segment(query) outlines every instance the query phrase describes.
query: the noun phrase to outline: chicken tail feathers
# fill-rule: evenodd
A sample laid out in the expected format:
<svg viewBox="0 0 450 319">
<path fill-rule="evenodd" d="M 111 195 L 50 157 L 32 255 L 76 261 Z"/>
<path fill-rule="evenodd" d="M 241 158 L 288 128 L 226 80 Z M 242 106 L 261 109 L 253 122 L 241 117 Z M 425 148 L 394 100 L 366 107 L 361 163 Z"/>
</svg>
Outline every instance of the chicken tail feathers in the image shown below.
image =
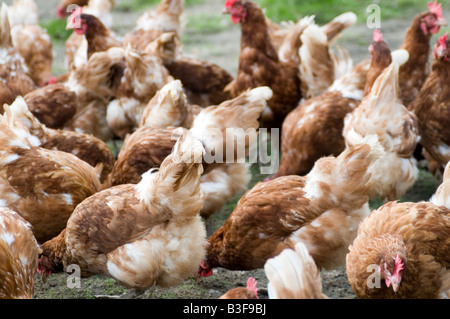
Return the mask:
<svg viewBox="0 0 450 319">
<path fill-rule="evenodd" d="M 357 21 L 357 17 L 355 13 L 351 12 L 346 12 L 336 17 L 331 21 L 325 25 L 321 27 L 327 36 L 329 42 L 335 41 L 343 31 L 349 27 L 354 25 Z"/>
<path fill-rule="evenodd" d="M 373 134 L 366 137 L 358 144 L 353 145 L 344 150 L 338 157 L 325 157 L 317 160 L 313 168 L 307 176 L 307 182 L 305 186 L 305 196 L 313 200 L 319 205 L 327 207 L 335 205 L 338 200 L 342 208 L 348 203 L 352 205 L 359 201 L 361 205 L 368 201 L 368 197 L 371 187 L 370 179 L 371 175 L 370 170 L 371 166 L 385 154 L 385 151 L 378 139 L 377 135 Z M 323 194 L 332 192 L 334 196 L 323 196 Z"/>
<path fill-rule="evenodd" d="M 157 207 L 161 210 L 170 210 L 174 214 L 197 214 L 203 206 L 203 194 L 200 189 L 201 175 L 203 172 L 202 160 L 205 152 L 202 143 L 193 137 L 188 131 L 178 139 L 171 154 L 164 159 L 159 169 L 152 169 L 143 174 L 142 178 L 137 187 L 142 199 L 149 206 Z"/>
<path fill-rule="evenodd" d="M 319 271 L 314 261 L 310 255 L 306 247 L 303 243 L 300 242 L 295 245 L 295 250 L 291 249 L 285 249 L 277 256 L 268 260 L 264 266 L 265 273 L 269 281 L 268 286 L 269 299 L 321 299 L 328 298 L 322 292 L 322 285 Z"/>
<path fill-rule="evenodd" d="M 11 159 L 10 155 L 13 151 L 12 148 L 17 148 L 28 149 L 35 146 L 39 146 L 41 143 L 38 138 L 30 134 L 27 128 L 16 118 L 11 110 L 11 106 L 4 104 L 4 114 L 0 116 L 0 150 L 3 151 L 1 157 L 3 158 L 0 160 L 4 165 L 6 159 Z M 18 97 L 19 103 L 22 97 Z"/>
<path fill-rule="evenodd" d="M 0 47 L 7 48 L 13 47 L 11 33 L 11 29 L 8 14 L 8 7 L 5 2 L 2 2 L 1 8 L 0 11 Z"/>
<path fill-rule="evenodd" d="M 222 162 L 231 160 L 230 155 L 233 154 L 233 162 L 247 154 L 249 148 L 253 143 L 257 135 L 257 131 L 259 128 L 259 118 L 266 107 L 268 107 L 267 102 L 272 96 L 272 90 L 268 87 L 259 87 L 247 91 L 232 100 L 228 100 L 218 105 L 205 108 L 197 115 L 190 130 L 193 136 L 200 140 L 205 147 L 207 154 L 213 155 L 216 162 Z"/>
</svg>

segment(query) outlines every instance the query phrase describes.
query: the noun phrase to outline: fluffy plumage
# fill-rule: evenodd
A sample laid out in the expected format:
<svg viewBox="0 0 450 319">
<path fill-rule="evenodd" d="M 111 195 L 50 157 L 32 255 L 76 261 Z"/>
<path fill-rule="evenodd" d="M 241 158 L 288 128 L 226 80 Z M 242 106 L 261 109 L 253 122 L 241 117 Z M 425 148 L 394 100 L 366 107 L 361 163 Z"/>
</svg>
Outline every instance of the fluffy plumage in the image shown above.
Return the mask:
<svg viewBox="0 0 450 319">
<path fill-rule="evenodd" d="M 78 8 L 69 16 L 66 29 L 74 29 L 73 33 L 66 42 L 65 54 L 67 68 L 70 70 L 74 67 L 76 68 L 86 63 L 93 53 L 105 51 L 113 47 L 121 47 L 122 43 L 117 35 L 112 30 L 105 26 L 101 20 L 94 15 L 85 13 L 82 8 Z"/>
<path fill-rule="evenodd" d="M 63 130 L 48 128 L 39 121 L 29 110 L 25 101 L 19 96 L 14 103 L 10 106 L 11 116 L 22 123 L 28 130 L 32 136 L 36 136 L 41 143 L 41 147 L 48 149 L 56 150 L 70 153 L 94 167 L 101 165 L 100 181 L 103 182 L 112 169 L 115 160 L 111 151 L 106 143 L 99 139 L 91 135 L 69 130 Z"/>
<path fill-rule="evenodd" d="M 314 261 L 309 253 L 307 248 L 302 242 L 298 242 L 293 249 L 288 248 L 284 250 L 277 256 L 267 260 L 264 266 L 264 270 L 268 280 L 268 293 L 269 299 L 327 299 L 328 297 L 322 293 L 322 284 L 319 270 Z"/>
<path fill-rule="evenodd" d="M 191 128 L 194 120 L 194 115 L 193 106 L 188 104 L 186 95 L 183 90 L 183 86 L 180 80 L 173 80 L 160 89 L 155 95 L 147 104 L 144 109 L 140 118 L 139 127 L 148 126 L 146 127 L 161 128 L 165 128 L 169 126 Z"/>
<path fill-rule="evenodd" d="M 420 143 L 428 154 L 430 158 L 429 163 L 431 159 L 437 164 L 435 169 L 429 168 L 436 174 L 443 172 L 446 165 L 450 159 L 450 142 L 449 121 L 450 103 L 449 101 L 450 87 L 449 83 L 450 79 L 450 41 L 447 35 L 443 35 L 438 41 L 434 48 L 432 70 L 422 87 L 415 100 L 411 103 L 410 108 L 415 114 L 418 119 L 419 130 L 421 137 Z"/>
<path fill-rule="evenodd" d="M 148 44 L 156 39 L 166 32 L 174 32 L 179 39 L 184 28 L 184 0 L 162 0 L 156 8 L 150 8 L 141 15 L 137 20 L 135 29 L 124 36 L 123 42 L 126 46 L 130 44 L 133 49 L 140 51 L 144 51 Z"/>
<path fill-rule="evenodd" d="M 80 265 L 82 277 L 100 273 L 112 277 L 127 288 L 146 289 L 154 285 L 166 287 L 176 285 L 194 274 L 197 266 L 205 252 L 206 236 L 204 226 L 198 213 L 203 203 L 203 196 L 199 187 L 202 170 L 201 159 L 205 151 L 199 141 L 187 134 L 179 139 L 172 153 L 164 161 L 158 170 L 151 170 L 146 173 L 140 183 L 121 185 L 100 192 L 79 204 L 67 223 L 67 228 L 58 236 L 42 245 L 43 252 L 40 257 L 39 268 L 45 274 L 65 270 L 68 265 L 75 263 Z"/>
<path fill-rule="evenodd" d="M 11 6 L 8 7 L 8 14 L 10 19 L 12 42 L 15 48 L 23 58 L 28 68 L 28 74 L 36 85 L 42 86 L 48 82 L 52 76 L 51 70 L 53 61 L 53 45 L 50 37 L 47 32 L 39 24 L 38 8 L 34 0 L 14 0 Z"/>
<path fill-rule="evenodd" d="M 76 102 L 76 114 L 64 125 L 64 129 L 72 130 L 94 135 L 96 137 L 104 141 L 108 141 L 114 137 L 114 132 L 108 124 L 106 117 L 108 103 L 115 95 L 117 89 L 121 83 L 125 67 L 125 50 L 122 48 L 115 47 L 103 52 L 94 53 L 89 59 L 87 63 L 74 70 L 70 73 L 70 77 L 65 85 L 70 91 L 75 92 L 78 98 Z"/>
<path fill-rule="evenodd" d="M 179 79 L 183 84 L 189 103 L 198 105 L 202 107 L 219 104 L 233 97 L 223 89 L 233 80 L 233 76 L 227 71 L 218 65 L 205 60 L 187 56 L 179 52 L 173 60 L 167 61 L 164 64 L 170 73 L 175 79 Z"/>
<path fill-rule="evenodd" d="M 3 113 L 2 107 L 4 103 L 11 104 L 17 96 L 22 96 L 30 92 L 36 88 L 35 84 L 28 74 L 29 70 L 24 59 L 16 48 L 14 48 L 11 32 L 11 28 L 8 16 L 8 6 L 3 2 L 1 6 L 0 15 L 0 107 L 1 113 Z"/>
<path fill-rule="evenodd" d="M 301 82 L 302 96 L 306 99 L 319 95 L 324 92 L 332 85 L 334 81 L 350 71 L 353 67 L 353 62 L 347 51 L 339 47 L 340 58 L 333 52 L 329 44 L 327 36 L 324 30 L 314 23 L 307 27 L 301 35 L 302 45 L 299 50 L 300 61 L 301 61 L 299 69 Z"/>
<path fill-rule="evenodd" d="M 204 160 L 206 173 L 228 161 L 235 162 L 243 160 L 256 136 L 259 125 L 258 118 L 271 95 L 271 89 L 263 87 L 251 90 L 232 100 L 226 101 L 219 105 L 205 108 L 196 116 L 190 132 L 202 142 L 206 150 L 206 156 Z M 186 129 L 171 127 L 159 129 L 145 126 L 135 131 L 126 138 L 113 169 L 104 185 L 106 187 L 123 183 L 135 183 L 139 181 L 143 172 L 160 164 L 169 153 L 178 137 Z M 234 144 L 234 136 L 238 143 Z M 238 153 L 243 150 L 242 154 Z"/>
<path fill-rule="evenodd" d="M 429 73 L 430 40 L 433 34 L 439 32 L 441 26 L 445 25 L 445 21 L 442 15 L 442 9 L 441 5 L 437 5 L 437 0 L 434 2 L 430 1 L 428 4 L 428 11 L 422 13 L 416 16 L 407 30 L 404 40 L 400 48 L 408 51 L 409 55 L 408 61 L 400 67 L 399 73 L 400 97 L 405 106 L 409 107 L 411 102 L 416 98 Z"/>
<path fill-rule="evenodd" d="M 395 298 L 419 299 L 434 298 L 449 298 L 450 293 L 448 289 L 449 285 L 450 245 L 450 210 L 442 206 L 437 206 L 429 202 L 409 203 L 389 202 L 371 213 L 359 226 L 358 235 L 349 248 L 349 252 L 346 258 L 347 277 L 357 297 L 362 298 L 390 299 Z"/>
<path fill-rule="evenodd" d="M 142 53 L 135 50 L 128 46 L 124 51 L 124 67 L 123 75 L 118 86 L 114 91 L 114 99 L 108 103 L 106 114 L 106 120 L 109 126 L 117 136 L 123 139 L 127 134 L 131 133 L 138 127 L 143 111 L 148 103 L 161 88 L 168 83 L 173 80 L 168 71 L 164 66 L 159 58 L 146 53 Z"/>
<path fill-rule="evenodd" d="M 219 297 L 219 299 L 259 299 L 258 295 L 257 282 L 254 277 L 249 277 L 251 278 L 248 278 L 246 287 L 239 287 L 228 290 L 227 292 Z"/>
<path fill-rule="evenodd" d="M 384 153 L 375 136 L 373 136 L 364 143 L 348 149 L 336 157 L 326 157 L 317 161 L 312 171 L 304 177 L 294 175 L 281 177 L 270 181 L 258 183 L 243 195 L 234 210 L 225 222 L 208 240 L 207 256 L 200 266 L 199 275 L 204 276 L 210 275 L 214 267 L 221 267 L 233 270 L 249 270 L 262 268 L 267 260 L 277 255 L 286 248 L 293 248 L 297 242 L 303 242 L 319 268 L 329 269 L 343 264 L 348 245 L 355 238 L 359 222 L 369 214 L 368 195 L 370 188 L 368 169 Z"/>
<path fill-rule="evenodd" d="M 0 288 L 0 299 L 32 299 L 34 296 L 34 284 L 37 271 L 39 248 L 29 223 L 18 214 L 12 210 L 5 207 L 0 207 L 0 278 L 2 285 Z"/>
<path fill-rule="evenodd" d="M 347 146 L 358 144 L 365 136 L 376 134 L 386 152 L 385 157 L 372 167 L 372 172 L 373 189 L 371 193 L 371 198 L 380 197 L 385 201 L 399 199 L 416 181 L 418 174 L 418 169 L 413 154 L 419 139 L 419 132 L 416 116 L 402 104 L 399 95 L 398 65 L 395 61 L 379 75 L 370 92 L 356 109 L 345 118 L 345 126 L 343 132 Z"/>
<path fill-rule="evenodd" d="M 30 110 L 36 118 L 47 126 L 51 128 L 61 129 L 75 114 L 77 110 L 77 94 L 64 84 L 58 83 L 50 84 L 30 92 L 24 96 Z"/>
<path fill-rule="evenodd" d="M 431 196 L 430 201 L 432 203 L 439 206 L 444 206 L 450 209 L 450 162 L 448 162 L 446 166 L 443 174 L 443 178 L 442 182 L 437 189 L 435 193 Z"/>
<path fill-rule="evenodd" d="M 232 21 L 241 25 L 241 46 L 239 58 L 239 65 L 236 78 L 224 89 L 230 93 L 232 97 L 236 97 L 249 89 L 262 86 L 267 86 L 271 88 L 273 92 L 273 96 L 269 102 L 268 107 L 262 115 L 260 120 L 261 127 L 270 128 L 280 128 L 282 122 L 288 113 L 297 106 L 301 98 L 300 83 L 298 64 L 291 61 L 285 62 L 281 61 L 276 50 L 270 41 L 265 17 L 263 12 L 259 6 L 253 2 L 245 0 L 240 0 L 232 2 L 226 3 L 226 11 L 231 14 Z"/>
<path fill-rule="evenodd" d="M 100 190 L 99 169 L 94 168 L 74 155 L 64 152 L 46 149 L 39 146 L 41 143 L 37 137 L 31 135 L 23 124 L 13 118 L 9 106 L 5 105 L 5 115 L 0 118 L 1 131 L 0 188 L 2 195 L 2 205 L 16 211 L 33 226 L 33 232 L 36 238 L 40 242 L 47 240 L 58 234 L 65 226 L 68 219 L 76 205 L 89 196 Z"/>
<path fill-rule="evenodd" d="M 345 116 L 356 108 L 361 101 L 369 67 L 368 61 L 363 61 L 354 67 L 352 71 L 340 78 L 325 92 L 316 97 L 304 101 L 288 114 L 282 125 L 281 136 L 281 159 L 279 168 L 272 178 L 294 174 L 305 175 L 311 170 L 316 160 L 323 156 L 333 155 L 338 156 L 345 148 L 345 141 L 342 135 Z"/>
</svg>

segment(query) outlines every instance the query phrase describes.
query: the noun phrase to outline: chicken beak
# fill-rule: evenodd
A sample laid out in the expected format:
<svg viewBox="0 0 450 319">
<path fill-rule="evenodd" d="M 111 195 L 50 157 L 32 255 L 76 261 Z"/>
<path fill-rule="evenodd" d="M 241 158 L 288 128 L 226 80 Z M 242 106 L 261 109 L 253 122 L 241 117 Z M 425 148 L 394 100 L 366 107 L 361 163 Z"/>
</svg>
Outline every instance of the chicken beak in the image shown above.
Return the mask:
<svg viewBox="0 0 450 319">
<path fill-rule="evenodd" d="M 445 19 L 443 18 L 439 18 L 438 21 L 438 25 L 441 26 L 447 26 L 447 23 Z"/>
<path fill-rule="evenodd" d="M 228 8 L 225 7 L 222 11 L 222 13 L 223 15 L 228 14 L 230 14 L 230 10 L 229 12 Z"/>
<path fill-rule="evenodd" d="M 400 284 L 398 283 L 392 283 L 392 288 L 395 294 L 396 292 L 397 294 L 397 292 L 399 289 Z"/>
</svg>

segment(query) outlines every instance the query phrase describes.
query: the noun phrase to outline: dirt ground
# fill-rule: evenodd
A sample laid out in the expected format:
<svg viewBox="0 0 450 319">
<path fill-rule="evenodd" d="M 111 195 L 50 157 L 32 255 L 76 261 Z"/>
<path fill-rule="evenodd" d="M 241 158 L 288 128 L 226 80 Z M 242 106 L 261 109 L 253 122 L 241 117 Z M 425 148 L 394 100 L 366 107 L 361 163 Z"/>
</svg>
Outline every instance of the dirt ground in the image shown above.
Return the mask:
<svg viewBox="0 0 450 319">
<path fill-rule="evenodd" d="M 267 298 L 267 279 L 263 270 L 259 269 L 254 271 L 230 271 L 219 268 L 212 277 L 202 279 L 199 284 L 192 279 L 188 279 L 180 286 L 168 289 L 157 288 L 152 295 L 146 293 L 136 298 L 158 298 L 171 299 L 175 298 L 192 299 L 213 299 L 217 298 L 229 289 L 240 286 L 245 286 L 248 277 L 253 276 L 258 281 L 259 295 L 261 299 Z M 238 26 L 231 23 L 228 16 L 223 16 L 216 22 L 226 26 L 223 31 L 216 33 L 203 33 L 185 28 L 184 51 L 188 54 L 216 63 L 235 75 L 238 64 L 240 30 Z M 36 283 L 35 299 L 76 299 L 97 298 L 101 295 L 121 295 L 128 291 L 116 283 L 113 279 L 102 276 L 96 276 L 81 280 L 80 287 L 68 288 L 68 283 L 70 279 L 67 274 L 56 274 L 49 277 L 47 282 L 43 283 L 38 279 Z M 348 50 L 353 59 L 355 64 L 368 56 L 367 48 L 371 40 L 372 31 L 368 30 L 365 25 L 358 25 L 348 29 L 338 41 L 341 46 Z M 344 266 L 334 270 L 321 272 L 324 293 L 334 299 L 354 299 L 355 296 L 347 280 Z M 393 48 L 398 47 L 403 39 L 404 33 L 410 22 L 409 19 L 383 22 L 382 27 L 386 42 Z M 120 36 L 132 29 L 140 12 L 126 12 L 114 11 L 114 29 Z M 186 15 L 201 17 L 209 13 L 221 13 L 224 0 L 208 0 L 203 4 L 190 7 L 186 9 Z M 428 199 L 436 186 L 431 176 L 423 172 L 423 177 L 411 192 L 412 196 L 421 199 Z M 56 5 L 59 0 L 36 0 L 39 6 L 41 19 L 54 18 Z M 55 46 L 54 50 L 55 54 L 54 70 L 64 70 L 64 46 Z M 226 206 L 222 212 L 224 218 L 232 211 L 233 207 Z M 126 0 L 115 0 L 119 4 Z"/>
</svg>

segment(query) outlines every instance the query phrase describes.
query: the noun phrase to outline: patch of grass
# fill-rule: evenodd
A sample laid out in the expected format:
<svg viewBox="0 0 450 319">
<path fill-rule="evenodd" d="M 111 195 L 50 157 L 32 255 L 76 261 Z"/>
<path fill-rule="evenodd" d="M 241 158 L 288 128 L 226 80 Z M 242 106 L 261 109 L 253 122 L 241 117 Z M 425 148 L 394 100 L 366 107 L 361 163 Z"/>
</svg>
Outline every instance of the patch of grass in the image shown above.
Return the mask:
<svg viewBox="0 0 450 319">
<path fill-rule="evenodd" d="M 202 13 L 196 15 L 192 15 L 188 16 L 188 20 L 186 28 L 186 32 L 202 32 L 202 34 L 209 33 L 218 33 L 223 31 L 229 28 L 231 24 L 229 17 L 224 17 L 220 14 Z"/>
<path fill-rule="evenodd" d="M 290 20 L 295 21 L 301 17 L 314 14 L 316 17 L 316 22 L 320 24 L 326 23 L 339 14 L 348 11 L 353 11 L 358 17 L 359 22 L 364 22 L 373 11 L 367 11 L 368 6 L 372 4 L 378 4 L 381 10 L 381 21 L 393 18 L 404 18 L 421 12 L 427 10 L 426 1 L 420 0 L 397 0 L 391 1 L 383 0 L 379 1 L 367 0 L 356 1 L 352 0 L 323 0 L 319 1 L 309 0 L 286 0 L 282 1 L 276 0 L 253 0 L 265 8 L 267 16 L 275 21 L 286 21 Z M 440 0 L 444 8 L 450 5 L 450 0 Z"/>
<path fill-rule="evenodd" d="M 67 40 L 73 31 L 74 30 L 66 30 L 66 19 L 59 19 L 56 18 L 52 19 L 43 20 L 40 22 L 40 26 L 45 29 L 51 38 L 53 43 L 54 42 L 59 43 L 64 42 Z"/>
</svg>

